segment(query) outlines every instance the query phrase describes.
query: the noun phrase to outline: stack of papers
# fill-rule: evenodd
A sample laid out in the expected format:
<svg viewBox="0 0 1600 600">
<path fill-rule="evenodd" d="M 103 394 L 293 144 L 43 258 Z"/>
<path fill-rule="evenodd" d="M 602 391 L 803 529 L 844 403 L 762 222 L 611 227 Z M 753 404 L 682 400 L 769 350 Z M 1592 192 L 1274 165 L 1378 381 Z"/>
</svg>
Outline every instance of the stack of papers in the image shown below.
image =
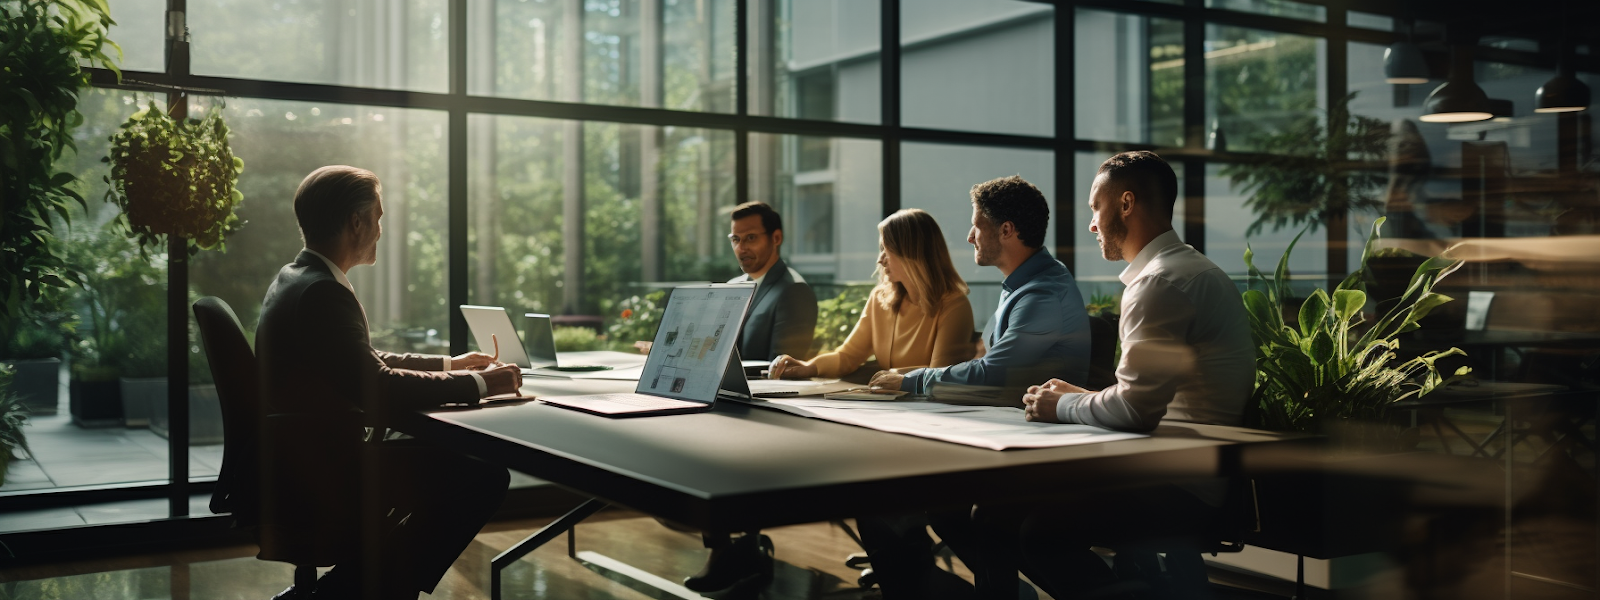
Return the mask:
<svg viewBox="0 0 1600 600">
<path fill-rule="evenodd" d="M 925 401 L 900 401 L 878 402 L 813 398 L 779 399 L 757 399 L 748 402 L 798 415 L 894 433 L 910 435 L 994 450 L 1055 447 L 1149 437 L 1145 434 L 1121 432 L 1085 425 L 1027 422 L 1021 409 L 989 406 L 961 406 Z"/>
</svg>

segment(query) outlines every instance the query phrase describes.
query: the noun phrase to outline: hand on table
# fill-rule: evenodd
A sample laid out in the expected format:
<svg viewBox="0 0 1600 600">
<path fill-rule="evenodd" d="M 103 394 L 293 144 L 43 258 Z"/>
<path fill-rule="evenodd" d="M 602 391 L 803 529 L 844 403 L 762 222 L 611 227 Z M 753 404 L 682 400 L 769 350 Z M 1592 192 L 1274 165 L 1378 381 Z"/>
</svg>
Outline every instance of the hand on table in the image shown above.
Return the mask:
<svg viewBox="0 0 1600 600">
<path fill-rule="evenodd" d="M 1068 393 L 1085 393 L 1089 391 L 1059 379 L 1052 379 L 1044 384 L 1031 386 L 1022 398 L 1025 406 L 1025 416 L 1027 421 L 1059 423 L 1057 408 L 1061 395 Z"/>
<path fill-rule="evenodd" d="M 901 390 L 901 384 L 905 376 L 890 370 L 876 372 L 869 382 L 869 387 L 890 390 Z"/>
<path fill-rule="evenodd" d="M 815 367 L 788 355 L 780 355 L 771 361 L 768 373 L 769 379 L 807 379 L 816 376 L 817 371 Z"/>
<path fill-rule="evenodd" d="M 482 370 L 494 364 L 495 360 L 493 356 L 480 352 L 468 352 L 466 353 L 452 357 L 450 362 L 451 370 Z"/>
<path fill-rule="evenodd" d="M 522 376 L 520 367 L 514 364 L 494 363 L 480 373 L 483 378 L 487 388 L 487 396 L 494 396 L 504 394 L 517 393 L 522 384 Z"/>
</svg>

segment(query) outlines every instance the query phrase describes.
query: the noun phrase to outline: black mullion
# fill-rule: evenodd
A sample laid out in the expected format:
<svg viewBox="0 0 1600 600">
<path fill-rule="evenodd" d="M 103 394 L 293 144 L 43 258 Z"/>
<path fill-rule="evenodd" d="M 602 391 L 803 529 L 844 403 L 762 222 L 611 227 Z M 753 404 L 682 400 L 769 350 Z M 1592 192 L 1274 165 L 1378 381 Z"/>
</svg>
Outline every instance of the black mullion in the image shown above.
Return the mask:
<svg viewBox="0 0 1600 600">
<path fill-rule="evenodd" d="M 735 86 L 736 94 L 734 123 L 735 157 L 735 202 L 740 205 L 750 200 L 750 177 L 749 144 L 750 128 L 744 125 L 748 116 L 749 90 L 749 67 L 748 62 L 749 36 L 749 2 L 763 0 L 735 0 Z"/>
<path fill-rule="evenodd" d="M 167 319 L 167 377 L 169 476 L 168 498 L 170 518 L 189 517 L 189 460 L 190 432 L 188 346 L 189 318 L 188 296 L 189 280 L 188 239 L 168 234 Z M 186 0 L 167 0 L 166 70 L 175 78 L 181 80 L 190 73 L 190 54 L 186 23 L 182 17 L 186 12 Z M 168 94 L 168 110 L 177 119 L 187 118 L 188 99 L 183 93 L 173 92 Z"/>
<path fill-rule="evenodd" d="M 1075 243 L 1078 225 L 1075 220 L 1076 192 L 1074 139 L 1076 135 L 1075 103 L 1075 8 L 1070 2 L 1057 5 L 1054 15 L 1054 33 L 1053 38 L 1055 61 L 1054 109 L 1055 115 L 1054 164 L 1057 184 L 1054 205 L 1057 224 L 1055 235 L 1056 257 L 1072 272 L 1076 272 Z"/>
<path fill-rule="evenodd" d="M 910 141 L 998 147 L 1029 148 L 1050 150 L 1056 148 L 1056 138 L 1044 137 L 918 128 L 898 128 L 898 137 L 903 141 Z"/>
<path fill-rule="evenodd" d="M 903 133 L 901 128 L 900 19 L 900 0 L 881 0 L 880 9 L 880 77 L 881 118 L 883 127 L 882 150 L 882 213 L 886 216 L 900 210 L 901 172 L 901 140 Z"/>
<path fill-rule="evenodd" d="M 1205 161 L 1198 157 L 1204 155 L 1205 123 L 1205 76 L 1204 43 L 1206 21 L 1198 17 L 1203 7 L 1203 0 L 1187 0 L 1186 7 L 1193 13 L 1184 20 L 1184 133 L 1184 145 L 1195 157 L 1184 159 L 1185 172 L 1184 183 L 1185 210 L 1183 232 L 1184 241 L 1202 253 L 1205 251 Z"/>
<path fill-rule="evenodd" d="M 468 266 L 469 262 L 468 249 L 469 204 L 468 189 L 468 110 L 452 101 L 448 116 L 447 182 L 448 242 L 447 259 L 449 308 L 468 303 L 469 287 Z M 449 99 L 464 98 L 467 93 L 467 53 L 468 19 L 467 0 L 451 0 L 448 19 Z M 468 327 L 460 311 L 448 310 L 450 317 L 450 352 L 457 355 L 468 351 Z"/>
<path fill-rule="evenodd" d="M 1332 215 L 1326 226 L 1326 264 L 1329 289 L 1333 289 L 1343 278 L 1349 269 L 1347 245 L 1349 241 L 1348 208 L 1345 212 Z M 1331 36 L 1326 41 L 1327 77 L 1327 102 L 1330 109 L 1348 93 L 1348 44 L 1342 36 Z M 1343 7 L 1327 6 L 1328 20 L 1344 23 L 1346 19 L 1346 11 Z M 1330 110 L 1328 126 L 1329 131 L 1346 128 L 1348 121 L 1348 112 L 1342 122 L 1333 122 L 1333 114 Z M 1349 192 L 1347 185 L 1336 185 L 1332 192 L 1336 196 L 1347 196 Z M 1342 162 L 1348 157 L 1329 157 L 1333 160 Z"/>
</svg>

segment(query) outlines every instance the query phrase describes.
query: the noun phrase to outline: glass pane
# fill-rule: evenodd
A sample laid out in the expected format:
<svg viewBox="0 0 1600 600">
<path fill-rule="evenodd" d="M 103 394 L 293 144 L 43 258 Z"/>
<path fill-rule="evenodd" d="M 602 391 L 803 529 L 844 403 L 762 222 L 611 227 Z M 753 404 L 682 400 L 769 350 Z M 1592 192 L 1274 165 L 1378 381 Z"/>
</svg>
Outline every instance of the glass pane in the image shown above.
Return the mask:
<svg viewBox="0 0 1600 600">
<path fill-rule="evenodd" d="M 1207 164 L 1205 176 L 1205 254 L 1229 275 L 1242 283 L 1247 272 L 1242 258 L 1247 244 L 1254 251 L 1254 264 L 1264 272 L 1270 273 L 1300 229 L 1293 227 L 1275 227 L 1269 223 L 1262 224 L 1256 231 L 1250 231 L 1259 219 L 1246 204 L 1253 194 L 1238 188 L 1231 182 L 1224 165 Z M 1296 289 L 1326 286 L 1327 254 L 1326 227 L 1317 226 L 1315 230 L 1305 234 L 1296 245 L 1288 265 Z"/>
<path fill-rule="evenodd" d="M 810 119 L 881 123 L 881 77 L 879 67 L 881 12 L 878 0 L 781 0 L 750 3 L 750 114 Z"/>
<path fill-rule="evenodd" d="M 544 100 L 726 112 L 733 112 L 734 0 L 577 0 L 528 2 L 524 0 L 471 0 L 468 9 L 469 66 L 468 85 L 472 94 Z"/>
<path fill-rule="evenodd" d="M 751 197 L 773 204 L 783 217 L 785 233 L 781 256 L 813 285 L 819 299 L 833 298 L 844 284 L 870 281 L 878 252 L 876 225 L 882 217 L 882 145 L 878 140 L 759 134 L 751 134 Z"/>
<path fill-rule="evenodd" d="M 1295 147 L 1296 141 L 1273 135 L 1285 131 L 1307 119 L 1323 119 L 1320 109 L 1325 106 L 1326 43 L 1324 39 L 1216 24 L 1206 24 L 1206 104 L 1207 126 L 1213 148 L 1220 136 L 1227 151 L 1280 151 Z"/>
<path fill-rule="evenodd" d="M 901 75 L 902 123 L 907 126 L 1027 135 L 1054 136 L 1054 51 L 1053 6 L 1012 0 L 908 0 L 902 4 L 902 71 Z"/>
<path fill-rule="evenodd" d="M 301 180 L 314 169 L 331 164 L 346 164 L 372 170 L 382 181 L 383 232 L 375 265 L 355 267 L 348 274 L 367 315 L 373 347 L 389 351 L 443 354 L 448 351 L 446 200 L 448 181 L 445 156 L 446 113 L 434 111 L 237 98 L 228 98 L 225 107 L 234 153 L 245 162 L 238 186 L 245 198 L 238 215 L 248 224 L 227 241 L 227 253 L 201 253 L 191 265 L 191 288 L 195 294 L 219 296 L 235 310 L 248 333 L 254 331 L 264 293 L 282 266 L 294 260 L 302 246 L 291 200 Z"/>
<path fill-rule="evenodd" d="M 1394 19 L 1389 16 L 1357 11 L 1347 11 L 1347 26 L 1382 31 L 1394 31 Z"/>
<path fill-rule="evenodd" d="M 1320 22 L 1326 22 L 1326 10 L 1323 6 L 1287 0 L 1206 0 L 1206 7 L 1269 15 Z"/>
<path fill-rule="evenodd" d="M 1001 274 L 996 268 L 976 266 L 972 249 L 966 240 L 972 214 L 970 190 L 973 185 L 996 178 L 1018 175 L 1038 187 L 1052 206 L 1052 219 L 1047 228 L 1044 245 L 1054 253 L 1055 231 L 1064 208 L 1056 198 L 1054 152 L 1042 150 L 978 147 L 917 143 L 905 143 L 902 147 L 902 207 L 921 208 L 932 214 L 941 226 L 957 270 L 972 288 L 968 298 L 974 311 L 975 327 L 982 329 L 998 305 Z"/>
<path fill-rule="evenodd" d="M 1129 264 L 1125 261 L 1108 261 L 1104 259 L 1098 244 L 1098 237 L 1088 229 L 1093 216 L 1089 208 L 1090 192 L 1100 165 L 1112 155 L 1105 153 L 1080 152 L 1075 155 L 1075 179 L 1077 187 L 1074 191 L 1075 263 L 1074 273 L 1086 301 L 1095 296 L 1120 296 L 1124 287 L 1118 277 Z M 1184 236 L 1185 197 L 1182 192 L 1185 172 L 1183 163 L 1174 161 L 1169 163 L 1178 178 L 1178 194 L 1174 208 L 1172 225 L 1180 237 Z"/>
<path fill-rule="evenodd" d="M 302 0 L 298 2 L 262 2 L 255 0 L 194 0 L 188 4 L 188 17 L 192 40 L 192 69 L 197 74 L 297 82 L 436 92 L 448 92 L 447 0 L 407 0 L 391 2 L 369 2 L 361 0 Z"/>
<path fill-rule="evenodd" d="M 1077 137 L 1083 139 L 1181 146 L 1183 142 L 1183 27 L 1181 22 L 1105 11 L 1078 9 L 1075 16 L 1076 92 L 1075 101 Z"/>
<path fill-rule="evenodd" d="M 121 0 L 109 3 L 112 18 L 116 21 L 108 36 L 121 47 L 123 59 L 119 67 L 126 71 L 149 71 L 160 72 L 165 70 L 164 29 L 166 0 Z"/>
<path fill-rule="evenodd" d="M 622 300 L 683 281 L 725 280 L 737 275 L 737 265 L 727 248 L 725 216 L 718 209 L 734 204 L 732 132 L 689 128 L 643 126 L 473 114 L 469 120 L 470 136 L 469 274 L 471 302 L 560 315 L 590 315 L 604 320 L 575 321 L 592 325 L 613 325 L 616 308 Z M 565 214 L 582 215 L 582 235 L 569 239 L 564 230 Z M 578 253 L 577 270 L 568 271 L 568 253 Z"/>
</svg>

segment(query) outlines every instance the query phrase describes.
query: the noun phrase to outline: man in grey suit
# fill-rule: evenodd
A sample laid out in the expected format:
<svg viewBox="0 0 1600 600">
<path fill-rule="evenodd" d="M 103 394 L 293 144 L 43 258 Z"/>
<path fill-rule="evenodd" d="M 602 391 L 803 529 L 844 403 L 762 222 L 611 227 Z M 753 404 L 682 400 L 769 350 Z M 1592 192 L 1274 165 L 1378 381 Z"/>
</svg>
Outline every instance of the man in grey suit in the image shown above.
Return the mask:
<svg viewBox="0 0 1600 600">
<path fill-rule="evenodd" d="M 762 202 L 749 202 L 738 206 L 732 214 L 731 232 L 728 237 L 743 273 L 728 283 L 756 282 L 757 288 L 740 331 L 738 350 L 743 359 L 770 360 L 779 355 L 810 358 L 817 316 L 817 305 L 814 293 L 801 275 L 786 265 L 779 255 L 783 237 L 781 217 L 770 205 Z M 735 539 L 726 533 L 705 533 L 702 540 L 712 553 L 703 569 L 696 575 L 686 578 L 684 585 L 690 590 L 703 593 L 736 588 L 752 591 L 765 586 L 773 578 L 772 540 L 756 531 L 749 531 Z"/>
<path fill-rule="evenodd" d="M 784 354 L 805 359 L 812 357 L 811 349 L 817 317 L 816 297 L 801 275 L 786 265 L 779 255 L 783 237 L 781 217 L 770 205 L 762 202 L 748 202 L 737 207 L 732 216 L 732 231 L 728 236 L 743 273 L 728 283 L 756 282 L 758 286 L 742 326 L 738 348 L 742 358 L 750 360 L 769 360 Z"/>
</svg>

